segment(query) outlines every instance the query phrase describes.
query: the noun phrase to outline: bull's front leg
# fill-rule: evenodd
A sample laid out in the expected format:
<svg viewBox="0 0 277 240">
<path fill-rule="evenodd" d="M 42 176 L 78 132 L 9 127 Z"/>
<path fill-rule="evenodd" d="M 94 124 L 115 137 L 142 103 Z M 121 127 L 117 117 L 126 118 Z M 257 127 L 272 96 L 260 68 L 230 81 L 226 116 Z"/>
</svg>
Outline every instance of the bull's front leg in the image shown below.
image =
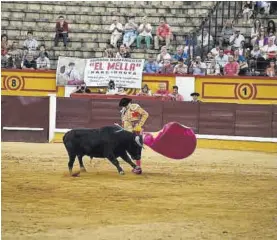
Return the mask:
<svg viewBox="0 0 277 240">
<path fill-rule="evenodd" d="M 107 157 L 110 162 L 116 167 L 119 173 L 119 174 L 123 175 L 125 174 L 118 161 L 114 155 L 110 155 Z"/>
<path fill-rule="evenodd" d="M 121 157 L 124 161 L 130 164 L 133 169 L 133 172 L 137 174 L 141 174 L 142 172 L 141 168 L 134 163 L 133 162 L 126 152 L 122 154 Z"/>
</svg>

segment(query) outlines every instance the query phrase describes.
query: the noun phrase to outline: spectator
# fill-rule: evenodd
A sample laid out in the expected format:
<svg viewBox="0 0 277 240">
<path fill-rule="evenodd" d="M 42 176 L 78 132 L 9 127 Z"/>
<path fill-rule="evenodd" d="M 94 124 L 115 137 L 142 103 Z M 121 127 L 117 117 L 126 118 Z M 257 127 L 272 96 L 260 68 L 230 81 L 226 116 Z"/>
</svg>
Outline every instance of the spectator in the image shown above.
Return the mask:
<svg viewBox="0 0 277 240">
<path fill-rule="evenodd" d="M 270 32 L 272 32 L 274 36 L 276 32 L 275 22 L 273 20 L 269 20 L 268 22 L 267 29 L 267 34 L 269 35 Z"/>
<path fill-rule="evenodd" d="M 116 88 L 115 83 L 113 80 L 110 80 L 108 84 L 106 94 L 109 95 L 113 95 L 118 94 L 118 88 Z"/>
<path fill-rule="evenodd" d="M 179 74 L 184 75 L 188 73 L 188 68 L 186 64 L 184 64 L 184 60 L 183 58 L 179 58 L 178 63 L 174 68 L 173 73 L 175 74 Z"/>
<path fill-rule="evenodd" d="M 34 59 L 33 55 L 30 53 L 29 52 L 26 56 L 25 60 L 23 60 L 22 65 L 22 69 L 26 69 L 26 68 L 34 70 L 37 69 L 36 61 Z"/>
<path fill-rule="evenodd" d="M 75 64 L 74 62 L 70 62 L 68 66 L 69 66 L 68 71 L 67 69 L 64 73 L 64 76 L 67 81 L 67 84 L 70 85 L 78 85 L 84 82 L 81 79 L 81 77 L 79 71 L 75 68 Z"/>
<path fill-rule="evenodd" d="M 268 38 L 272 38 L 274 43 L 276 43 L 276 35 L 274 34 L 272 29 L 270 29 L 270 31 L 268 35 Z"/>
<path fill-rule="evenodd" d="M 220 75 L 220 68 L 219 64 L 217 64 L 215 59 L 211 59 L 211 60 L 207 65 L 207 75 Z"/>
<path fill-rule="evenodd" d="M 253 50 L 250 52 L 250 56 L 249 63 L 252 73 L 253 75 L 254 73 L 257 68 L 258 59 L 262 58 L 261 57 L 261 52 L 258 45 L 254 45 Z M 264 59 L 261 60 L 264 61 Z"/>
<path fill-rule="evenodd" d="M 19 42 L 14 41 L 13 42 L 10 48 L 9 49 L 8 54 L 11 55 L 15 55 L 19 57 L 21 59 L 23 59 L 24 54 L 22 50 L 19 48 L 18 43 Z"/>
<path fill-rule="evenodd" d="M 152 96 L 152 93 L 147 84 L 144 84 L 144 85 L 140 91 L 137 95 L 138 96 Z"/>
<path fill-rule="evenodd" d="M 255 45 L 252 51 L 251 52 L 251 57 L 256 58 L 260 57 L 261 56 L 261 52 L 258 45 Z"/>
<path fill-rule="evenodd" d="M 224 50 L 220 49 L 219 53 L 219 57 L 218 55 L 215 59 L 220 68 L 221 75 L 222 73 L 223 75 L 223 71 L 224 67 L 228 62 L 228 57 L 225 53 L 224 55 Z"/>
<path fill-rule="evenodd" d="M 140 45 L 142 40 L 145 40 L 146 44 L 146 48 L 149 49 L 150 49 L 150 45 L 152 37 L 151 30 L 152 32 L 152 27 L 150 23 L 148 21 L 146 16 L 145 15 L 142 19 L 143 22 L 140 25 L 138 29 L 138 32 L 139 34 L 136 40 L 137 42 L 137 47 L 138 49 L 142 46 Z"/>
<path fill-rule="evenodd" d="M 170 44 L 171 35 L 172 35 L 171 29 L 169 25 L 166 23 L 164 18 L 161 18 L 160 20 L 160 24 L 158 28 L 157 27 L 156 36 L 154 38 L 154 47 L 155 49 L 159 49 L 159 43 L 160 41 L 163 42 L 165 41 L 166 45 L 166 48 L 169 48 Z"/>
<path fill-rule="evenodd" d="M 6 56 L 8 53 L 8 49 L 9 47 L 8 42 L 8 38 L 7 34 L 2 34 L 1 37 L 1 56 Z"/>
<path fill-rule="evenodd" d="M 166 88 L 166 83 L 159 83 L 159 91 L 158 89 L 154 95 L 155 96 L 167 97 L 169 94 L 169 92 Z"/>
<path fill-rule="evenodd" d="M 69 30 L 68 23 L 65 21 L 63 16 L 59 16 L 59 18 L 57 22 L 56 23 L 56 33 L 54 41 L 56 47 L 58 46 L 58 42 L 61 37 L 63 40 L 64 47 L 67 47 L 68 37 L 68 32 Z"/>
<path fill-rule="evenodd" d="M 108 58 L 114 58 L 115 56 L 115 54 L 114 49 L 110 48 L 106 48 L 104 52 L 103 57 Z"/>
<path fill-rule="evenodd" d="M 195 92 L 193 94 L 192 92 L 190 96 L 192 97 L 192 101 L 190 101 L 194 103 L 197 102 L 202 102 L 197 98 L 201 95 L 199 93 Z"/>
<path fill-rule="evenodd" d="M 7 68 L 17 69 L 21 69 L 22 57 L 22 55 L 20 55 L 15 51 L 11 53 L 10 56 L 7 61 Z"/>
<path fill-rule="evenodd" d="M 270 63 L 267 69 L 266 70 L 266 75 L 270 77 L 276 77 L 276 68 L 275 61 L 270 61 Z"/>
<path fill-rule="evenodd" d="M 118 93 L 116 94 L 121 95 L 128 95 L 123 86 L 118 86 Z"/>
<path fill-rule="evenodd" d="M 214 58 L 218 56 L 219 56 L 220 46 L 219 45 L 215 45 L 217 46 L 212 49 L 210 50 L 212 51 L 210 51 L 212 55 Z"/>
<path fill-rule="evenodd" d="M 159 67 L 157 63 L 154 59 L 152 55 L 150 55 L 148 59 L 148 61 L 145 65 L 145 71 L 143 72 L 148 73 L 158 73 Z"/>
<path fill-rule="evenodd" d="M 164 46 L 161 48 L 161 52 L 157 57 L 157 62 L 159 65 L 159 67 L 162 67 L 164 63 L 165 60 L 171 60 L 171 57 L 169 53 L 167 53 L 167 49 L 166 46 Z"/>
<path fill-rule="evenodd" d="M 33 54 L 31 55 L 36 55 L 36 53 L 38 46 L 38 42 L 34 39 L 33 34 L 33 32 L 32 31 L 28 31 L 27 34 L 27 38 L 24 42 L 23 47 L 24 45 L 24 49 L 26 49 L 28 53 Z"/>
<path fill-rule="evenodd" d="M 253 13 L 253 10 L 254 6 L 253 6 L 251 1 L 248 1 L 244 3 L 243 8 L 243 12 L 242 14 L 244 18 L 244 20 L 243 24 L 247 23 L 245 22 L 250 23 L 250 19 Z"/>
<path fill-rule="evenodd" d="M 181 46 L 181 45 L 177 47 L 177 52 L 173 57 L 173 63 L 177 63 L 178 62 L 180 58 L 185 59 L 189 58 L 188 57 L 187 53 L 185 52 L 183 46 Z"/>
<path fill-rule="evenodd" d="M 159 73 L 164 74 L 172 74 L 174 69 L 175 68 L 171 65 L 171 61 L 169 60 L 165 60 L 163 66 L 159 69 Z"/>
<path fill-rule="evenodd" d="M 212 54 L 210 51 L 207 55 L 207 57 L 206 57 L 204 62 L 205 62 L 206 65 L 210 63 L 213 58 Z"/>
<path fill-rule="evenodd" d="M 206 65 L 205 63 L 201 61 L 201 57 L 200 56 L 196 56 L 195 61 L 192 61 L 191 64 L 190 71 L 191 71 L 193 75 L 205 75 L 206 73 Z"/>
<path fill-rule="evenodd" d="M 258 20 L 255 20 L 254 25 L 251 29 L 251 45 L 254 46 L 256 42 L 257 38 L 258 37 L 260 32 L 261 24 L 260 20 L 256 19 Z"/>
<path fill-rule="evenodd" d="M 77 86 L 77 91 L 74 92 L 76 93 L 91 93 L 90 89 L 88 88 L 87 87 L 85 83 L 80 84 L 82 85 Z"/>
<path fill-rule="evenodd" d="M 206 56 L 209 50 L 209 49 L 213 44 L 213 37 L 210 35 L 209 34 L 206 28 L 204 28 L 203 31 L 203 37 L 202 34 L 199 36 L 198 35 L 197 42 L 196 53 L 197 55 L 201 55 L 201 49 L 202 51 L 204 56 Z M 202 36 L 203 38 L 203 44 L 202 41 Z M 210 44 L 209 42 L 210 39 Z"/>
<path fill-rule="evenodd" d="M 237 50 L 239 51 L 239 55 L 245 56 L 246 52 L 245 45 L 245 41 L 242 41 L 240 46 Z"/>
<path fill-rule="evenodd" d="M 110 26 L 110 27 L 109 31 L 110 29 L 111 35 L 110 44 L 115 48 L 117 48 L 117 44 L 118 40 L 122 37 L 123 27 L 121 23 L 119 22 L 118 21 L 118 17 L 114 16 L 113 16 L 112 20 L 113 22 Z"/>
<path fill-rule="evenodd" d="M 117 52 L 115 57 L 118 58 L 130 58 L 130 54 L 131 53 L 127 52 L 126 47 L 123 43 L 122 46 L 121 44 L 118 52 Z"/>
<path fill-rule="evenodd" d="M 41 44 L 39 48 L 39 54 L 42 53 L 44 53 L 45 57 L 49 58 L 49 56 L 47 52 L 46 51 L 45 45 L 43 44 Z"/>
<path fill-rule="evenodd" d="M 233 51 L 237 49 L 241 46 L 241 42 L 244 41 L 245 41 L 245 39 L 243 35 L 241 33 L 240 35 L 240 30 L 238 29 L 236 29 L 234 34 L 230 37 L 230 42 L 231 48 Z"/>
<path fill-rule="evenodd" d="M 50 68 L 50 62 L 49 58 L 48 58 L 44 55 L 46 54 L 42 52 L 38 55 L 40 56 L 36 59 L 37 69 L 44 70 L 49 70 Z"/>
<path fill-rule="evenodd" d="M 222 48 L 224 44 L 229 44 L 229 40 L 232 35 L 233 35 L 234 31 L 233 24 L 231 19 L 229 19 L 226 21 L 221 33 L 221 37 L 219 39 L 219 44 L 220 48 Z"/>
<path fill-rule="evenodd" d="M 230 55 L 228 58 L 228 60 L 229 62 L 225 65 L 224 70 L 224 75 L 233 76 L 238 76 L 240 68 L 239 70 L 239 65 L 235 60 L 234 62 L 234 57 Z"/>
<path fill-rule="evenodd" d="M 184 101 L 184 99 L 182 95 L 178 93 L 178 86 L 173 86 L 173 92 L 167 96 L 171 97 L 171 100 L 176 101 Z"/>
<path fill-rule="evenodd" d="M 134 17 L 130 16 L 128 19 L 128 21 L 125 25 L 124 30 L 123 43 L 126 47 L 130 47 L 136 39 L 137 35 L 137 30 L 138 26 L 134 21 Z"/>
<path fill-rule="evenodd" d="M 265 14 L 269 15 L 267 14 L 269 14 L 270 6 L 270 2 L 266 1 L 256 1 L 256 4 L 257 12 L 262 15 Z"/>
<path fill-rule="evenodd" d="M 277 47 L 274 43 L 273 39 L 269 37 L 268 44 L 261 48 L 261 52 L 262 56 L 265 60 L 271 59 L 276 60 Z"/>
<path fill-rule="evenodd" d="M 192 59 L 194 56 L 194 49 L 197 44 L 197 38 L 195 33 L 193 32 L 191 32 L 187 35 L 185 35 L 184 44 L 185 42 L 184 52 L 187 53 L 188 56 Z"/>
<path fill-rule="evenodd" d="M 240 72 L 239 70 L 239 75 L 246 75 L 246 73 L 248 69 L 248 65 L 246 60 L 243 56 L 239 54 L 239 50 L 235 50 L 234 53 L 234 62 L 235 60 L 238 64 L 239 62 Z"/>
<path fill-rule="evenodd" d="M 255 44 L 258 44 L 260 48 L 261 48 L 266 45 L 268 44 L 268 39 L 265 35 L 265 32 L 264 27 L 261 27 L 259 33 L 258 38 L 257 36 Z"/>
</svg>

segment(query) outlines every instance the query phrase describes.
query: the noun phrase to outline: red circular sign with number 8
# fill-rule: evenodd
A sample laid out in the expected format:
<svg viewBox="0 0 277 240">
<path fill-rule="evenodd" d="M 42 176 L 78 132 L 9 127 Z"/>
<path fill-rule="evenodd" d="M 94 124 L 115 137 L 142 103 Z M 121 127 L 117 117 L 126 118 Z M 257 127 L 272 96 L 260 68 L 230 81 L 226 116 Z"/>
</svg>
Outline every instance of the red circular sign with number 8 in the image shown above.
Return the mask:
<svg viewBox="0 0 277 240">
<path fill-rule="evenodd" d="M 15 90 L 19 90 L 23 87 L 24 83 L 22 79 L 23 78 L 21 78 L 17 76 L 12 76 L 8 77 L 5 81 L 5 84 L 7 89 L 10 90 L 14 91 Z"/>
</svg>

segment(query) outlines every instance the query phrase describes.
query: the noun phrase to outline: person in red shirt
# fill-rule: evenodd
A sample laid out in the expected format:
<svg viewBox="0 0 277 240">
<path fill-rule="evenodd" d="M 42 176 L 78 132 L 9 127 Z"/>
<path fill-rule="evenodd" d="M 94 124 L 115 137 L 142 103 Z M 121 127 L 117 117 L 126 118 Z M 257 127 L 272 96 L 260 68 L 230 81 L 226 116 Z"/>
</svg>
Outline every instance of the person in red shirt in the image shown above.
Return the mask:
<svg viewBox="0 0 277 240">
<path fill-rule="evenodd" d="M 158 97 L 162 97 L 164 99 L 170 99 L 170 97 L 168 96 L 170 93 L 166 88 L 166 83 L 160 83 L 159 86 L 159 91 L 158 89 L 154 95 L 154 96 Z"/>
<path fill-rule="evenodd" d="M 235 60 L 234 62 L 234 57 L 230 55 L 228 58 L 228 62 L 229 61 L 224 67 L 224 75 L 233 76 L 238 76 L 239 70 L 240 72 L 240 67 L 238 63 Z"/>
<path fill-rule="evenodd" d="M 159 41 L 164 41 L 166 42 L 166 46 L 168 49 L 170 42 L 171 36 L 172 34 L 170 26 L 166 23 L 164 18 L 161 18 L 160 20 L 160 24 L 158 28 L 157 27 L 156 36 L 154 38 L 154 45 L 155 49 L 159 49 Z"/>
<path fill-rule="evenodd" d="M 169 95 L 173 101 L 184 101 L 184 97 L 180 94 L 178 92 L 178 86 L 173 86 L 173 92 L 170 94 Z"/>
<path fill-rule="evenodd" d="M 68 39 L 68 23 L 65 21 L 63 16 L 60 16 L 59 19 L 56 24 L 56 33 L 54 41 L 55 43 L 55 47 L 58 46 L 58 42 L 60 38 L 63 38 L 64 47 L 68 46 L 67 45 Z"/>
</svg>

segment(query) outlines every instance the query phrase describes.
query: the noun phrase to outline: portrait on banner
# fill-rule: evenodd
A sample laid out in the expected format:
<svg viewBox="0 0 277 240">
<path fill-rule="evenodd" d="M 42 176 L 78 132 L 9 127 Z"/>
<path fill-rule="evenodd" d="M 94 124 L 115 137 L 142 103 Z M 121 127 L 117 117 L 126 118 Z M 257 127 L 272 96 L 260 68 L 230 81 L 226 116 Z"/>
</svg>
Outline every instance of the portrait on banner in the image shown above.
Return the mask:
<svg viewBox="0 0 277 240">
<path fill-rule="evenodd" d="M 75 58 L 69 57 L 64 57 L 60 56 L 58 60 L 58 63 L 56 73 L 56 82 L 57 86 L 75 85 L 79 85 L 83 83 L 84 83 L 84 72 L 86 64 L 86 59 Z"/>
</svg>

